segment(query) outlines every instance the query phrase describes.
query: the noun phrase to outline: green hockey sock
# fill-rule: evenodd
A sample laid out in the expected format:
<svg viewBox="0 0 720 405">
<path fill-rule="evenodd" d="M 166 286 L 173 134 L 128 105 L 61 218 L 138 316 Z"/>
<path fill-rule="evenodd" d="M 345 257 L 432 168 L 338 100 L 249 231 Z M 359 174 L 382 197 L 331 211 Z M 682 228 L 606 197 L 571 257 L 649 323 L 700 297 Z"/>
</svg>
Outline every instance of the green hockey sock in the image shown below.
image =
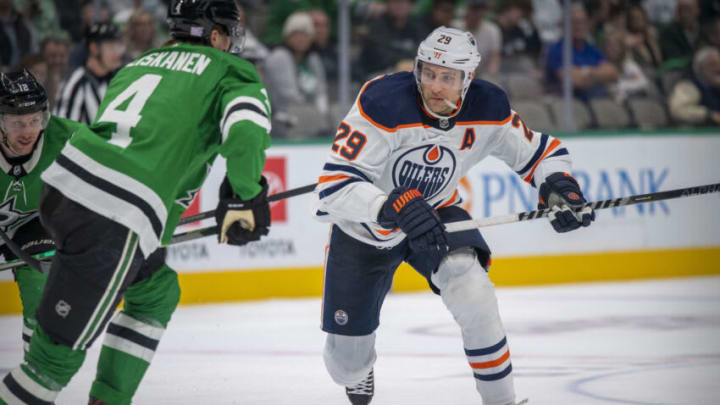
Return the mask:
<svg viewBox="0 0 720 405">
<path fill-rule="evenodd" d="M 126 292 L 124 310 L 116 314 L 108 325 L 98 365 L 96 378 L 91 389 L 90 396 L 104 401 L 112 405 L 129 405 L 151 361 L 166 326 L 179 300 L 179 287 L 177 281 L 177 274 L 167 266 L 163 266 L 148 279 L 130 286 Z"/>
<path fill-rule="evenodd" d="M 23 266 L 14 270 L 15 274 L 15 278 L 18 285 L 23 308 L 23 326 L 22 338 L 24 342 L 24 349 L 26 353 L 29 349 L 30 339 L 32 336 L 36 324 L 35 313 L 41 301 L 44 288 L 48 276 L 38 271 L 27 266 Z"/>
<path fill-rule="evenodd" d="M 5 376 L 0 384 L 0 398 L 6 403 L 52 403 L 60 390 L 67 385 L 84 361 L 85 351 L 74 350 L 67 346 L 54 343 L 50 337 L 38 326 L 34 331 L 29 350 L 25 356 L 26 362 L 12 370 L 9 374 Z"/>
</svg>

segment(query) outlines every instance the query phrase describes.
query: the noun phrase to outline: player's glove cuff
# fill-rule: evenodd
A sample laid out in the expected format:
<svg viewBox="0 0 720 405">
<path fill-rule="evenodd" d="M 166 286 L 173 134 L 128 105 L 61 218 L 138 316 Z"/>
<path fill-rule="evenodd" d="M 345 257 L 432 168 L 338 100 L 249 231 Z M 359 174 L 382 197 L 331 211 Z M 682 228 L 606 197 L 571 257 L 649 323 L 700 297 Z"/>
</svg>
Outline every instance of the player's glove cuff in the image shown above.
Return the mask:
<svg viewBox="0 0 720 405">
<path fill-rule="evenodd" d="M 538 208 L 543 209 L 550 208 L 552 211 L 548 216 L 552 226 L 558 232 L 566 232 L 574 230 L 582 226 L 585 227 L 589 226 L 595 218 L 595 214 L 593 209 L 589 207 L 582 208 L 579 212 L 576 209 L 583 206 L 586 201 L 577 182 L 569 173 L 558 172 L 550 175 L 540 187 L 539 192 L 539 201 Z"/>
</svg>

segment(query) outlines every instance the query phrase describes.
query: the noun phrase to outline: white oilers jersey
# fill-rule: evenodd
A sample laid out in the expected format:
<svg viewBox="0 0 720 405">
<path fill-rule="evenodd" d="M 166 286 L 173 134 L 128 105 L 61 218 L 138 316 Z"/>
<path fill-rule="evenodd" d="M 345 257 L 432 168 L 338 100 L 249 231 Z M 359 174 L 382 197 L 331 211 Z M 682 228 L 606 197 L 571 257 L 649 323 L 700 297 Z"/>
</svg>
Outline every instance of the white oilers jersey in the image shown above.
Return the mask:
<svg viewBox="0 0 720 405">
<path fill-rule="evenodd" d="M 570 172 L 571 163 L 567 149 L 554 137 L 530 130 L 511 108 L 504 91 L 487 81 L 473 80 L 460 111 L 447 119 L 434 119 L 424 110 L 413 74 L 404 72 L 381 77 L 365 84 L 349 113 L 340 124 L 327 161 L 319 178 L 316 193 L 319 199 L 315 215 L 321 220 L 335 223 L 347 234 L 365 243 L 381 247 L 393 247 L 404 239 L 403 231 L 383 229 L 376 222 L 378 214 L 389 193 L 399 185 L 419 190 L 429 204 L 437 209 L 461 203 L 457 187 L 460 179 L 476 164 L 488 156 L 493 156 L 503 161 L 525 181 L 537 186 L 552 172 Z"/>
</svg>

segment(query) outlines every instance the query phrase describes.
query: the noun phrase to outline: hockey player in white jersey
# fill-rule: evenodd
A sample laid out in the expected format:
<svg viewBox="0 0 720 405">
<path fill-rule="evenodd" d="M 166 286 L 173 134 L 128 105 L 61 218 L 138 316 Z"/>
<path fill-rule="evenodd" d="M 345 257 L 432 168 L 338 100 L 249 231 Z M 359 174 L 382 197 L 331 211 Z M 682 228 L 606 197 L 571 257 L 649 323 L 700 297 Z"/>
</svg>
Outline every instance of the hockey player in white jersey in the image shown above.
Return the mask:
<svg viewBox="0 0 720 405">
<path fill-rule="evenodd" d="M 508 342 L 499 315 L 493 284 L 489 281 L 490 250 L 478 230 L 448 233 L 442 224 L 471 218 L 459 205 L 458 183 L 471 167 L 490 155 L 502 160 L 527 182 L 539 188 L 540 208 L 553 207 L 549 219 L 555 231 L 564 232 L 591 225 L 595 213 L 588 208 L 576 214 L 571 208 L 586 202 L 576 181 L 570 176 L 571 162 L 568 151 L 558 139 L 530 130 L 510 107 L 504 91 L 490 83 L 472 78 L 481 58 L 472 34 L 440 26 L 419 45 L 414 72 L 402 72 L 374 79 L 365 85 L 339 128 L 316 189 L 319 199 L 317 218 L 333 223 L 326 259 L 322 329 L 328 333 L 324 351 L 325 366 L 333 380 L 344 387 L 352 404 L 369 404 L 374 392 L 375 332 L 379 324 L 379 312 L 397 266 L 404 260 L 426 277 L 432 290 L 439 294 L 461 329 L 465 353 L 484 405 L 516 404 Z"/>
</svg>

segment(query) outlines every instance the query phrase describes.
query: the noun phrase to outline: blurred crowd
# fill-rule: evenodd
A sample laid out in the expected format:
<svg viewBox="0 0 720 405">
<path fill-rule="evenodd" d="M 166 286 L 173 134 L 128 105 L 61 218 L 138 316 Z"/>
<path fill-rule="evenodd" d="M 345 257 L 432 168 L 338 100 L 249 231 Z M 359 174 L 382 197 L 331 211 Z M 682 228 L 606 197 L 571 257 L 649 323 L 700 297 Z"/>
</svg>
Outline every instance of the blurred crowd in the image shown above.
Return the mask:
<svg viewBox="0 0 720 405">
<path fill-rule="evenodd" d="M 573 115 L 576 129 L 660 128 L 674 126 L 717 126 L 720 122 L 720 0 L 586 0 L 573 2 L 571 11 L 572 67 L 569 74 L 574 88 Z M 505 88 L 514 107 L 529 125 L 539 130 L 556 130 L 563 127 L 563 0 L 351 0 L 351 99 L 366 80 L 380 74 L 413 69 L 417 45 L 435 28 L 443 25 L 473 32 L 483 59 L 475 75 Z M 47 87 L 55 114 L 83 121 L 91 121 L 107 84 L 116 70 L 142 53 L 163 43 L 167 36 L 166 20 L 167 0 L 0 0 L 0 70 L 30 69 Z M 238 0 L 247 35 L 243 57 L 254 63 L 262 75 L 273 104 L 273 138 L 331 137 L 338 120 L 345 112 L 338 104 L 338 0 Z"/>
</svg>

